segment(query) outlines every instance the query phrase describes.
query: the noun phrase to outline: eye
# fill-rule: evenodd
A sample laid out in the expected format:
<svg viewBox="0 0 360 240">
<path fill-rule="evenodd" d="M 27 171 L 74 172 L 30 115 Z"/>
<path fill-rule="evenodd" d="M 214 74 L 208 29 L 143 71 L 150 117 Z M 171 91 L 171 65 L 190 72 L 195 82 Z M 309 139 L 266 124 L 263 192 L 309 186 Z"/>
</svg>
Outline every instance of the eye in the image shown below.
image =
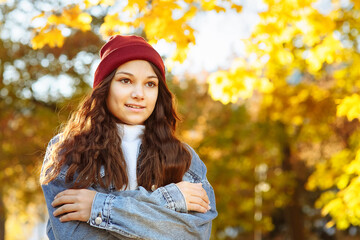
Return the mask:
<svg viewBox="0 0 360 240">
<path fill-rule="evenodd" d="M 131 82 L 131 80 L 127 78 L 123 78 L 118 81 L 125 84 L 130 84 Z"/>
<path fill-rule="evenodd" d="M 146 86 L 151 88 L 156 87 L 156 83 L 151 81 L 149 82 L 148 83 L 147 81 Z"/>
</svg>

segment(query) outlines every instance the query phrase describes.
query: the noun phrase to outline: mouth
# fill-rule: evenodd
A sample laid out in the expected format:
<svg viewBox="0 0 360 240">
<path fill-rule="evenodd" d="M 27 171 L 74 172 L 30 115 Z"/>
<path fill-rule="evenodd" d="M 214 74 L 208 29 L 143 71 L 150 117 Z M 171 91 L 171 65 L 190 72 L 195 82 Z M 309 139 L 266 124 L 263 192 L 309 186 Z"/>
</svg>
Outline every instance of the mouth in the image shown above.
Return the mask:
<svg viewBox="0 0 360 240">
<path fill-rule="evenodd" d="M 144 106 L 129 104 L 125 104 L 126 107 L 134 109 L 144 109 L 145 107 Z"/>
</svg>

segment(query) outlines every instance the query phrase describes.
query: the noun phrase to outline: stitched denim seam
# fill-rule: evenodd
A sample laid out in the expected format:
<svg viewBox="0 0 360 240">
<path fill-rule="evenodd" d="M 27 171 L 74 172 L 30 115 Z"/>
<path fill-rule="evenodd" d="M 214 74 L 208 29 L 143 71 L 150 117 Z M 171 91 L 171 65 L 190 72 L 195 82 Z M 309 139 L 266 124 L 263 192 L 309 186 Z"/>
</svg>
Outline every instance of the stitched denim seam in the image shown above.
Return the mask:
<svg viewBox="0 0 360 240">
<path fill-rule="evenodd" d="M 166 189 L 167 188 L 162 187 L 160 188 L 159 189 L 164 197 L 166 201 L 168 204 L 167 208 L 174 210 L 176 210 L 175 205 L 175 203 Z"/>
<path fill-rule="evenodd" d="M 105 220 L 106 218 L 106 227 L 110 227 L 110 223 L 111 209 L 112 202 L 115 197 L 115 196 L 110 194 L 108 197 L 108 199 L 105 204 L 106 208 L 104 210 L 104 215 L 106 210 Z"/>
<path fill-rule="evenodd" d="M 112 229 L 112 231 L 116 232 L 126 237 L 132 238 L 135 239 L 143 239 L 138 236 L 129 233 L 120 229 L 115 228 L 111 226 L 111 217 L 112 203 L 115 198 L 115 195 L 111 195 L 111 193 L 108 198 L 110 198 L 109 199 L 106 204 L 108 203 L 107 212 L 107 214 L 106 219 L 107 217 L 106 225 L 107 229 Z"/>
<path fill-rule="evenodd" d="M 200 175 L 199 177 L 196 173 L 189 169 L 188 172 L 190 176 L 191 174 L 191 176 L 194 180 L 194 182 L 201 182 L 201 180 Z"/>
<path fill-rule="evenodd" d="M 134 239 L 144 240 L 144 238 L 142 238 L 136 235 L 132 234 L 129 233 L 119 229 L 113 227 L 109 227 L 110 230 L 111 228 L 111 230 L 120 234 L 126 237 Z"/>
</svg>

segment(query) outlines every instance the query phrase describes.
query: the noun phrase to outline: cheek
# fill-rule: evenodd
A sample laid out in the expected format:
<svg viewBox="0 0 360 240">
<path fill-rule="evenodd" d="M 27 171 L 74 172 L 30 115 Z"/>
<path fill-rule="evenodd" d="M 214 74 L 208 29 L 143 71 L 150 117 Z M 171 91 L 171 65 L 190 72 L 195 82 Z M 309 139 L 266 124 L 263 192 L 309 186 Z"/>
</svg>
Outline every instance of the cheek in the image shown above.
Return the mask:
<svg viewBox="0 0 360 240">
<path fill-rule="evenodd" d="M 106 106 L 109 112 L 113 114 L 113 108 L 111 103 L 111 99 L 109 95 L 106 99 Z"/>
<path fill-rule="evenodd" d="M 158 92 L 157 92 L 153 94 L 151 98 L 151 103 L 154 110 L 157 100 L 158 96 Z"/>
<path fill-rule="evenodd" d="M 109 92 L 108 99 L 108 103 L 114 105 L 118 104 L 125 101 L 126 95 L 127 97 L 127 93 L 124 89 L 117 87 L 113 87 Z"/>
<path fill-rule="evenodd" d="M 106 106 L 110 111 L 110 93 L 106 98 Z"/>
<path fill-rule="evenodd" d="M 118 100 L 116 95 L 111 93 L 110 91 L 109 94 L 106 100 L 106 104 L 109 111 L 113 113 L 117 105 Z"/>
</svg>

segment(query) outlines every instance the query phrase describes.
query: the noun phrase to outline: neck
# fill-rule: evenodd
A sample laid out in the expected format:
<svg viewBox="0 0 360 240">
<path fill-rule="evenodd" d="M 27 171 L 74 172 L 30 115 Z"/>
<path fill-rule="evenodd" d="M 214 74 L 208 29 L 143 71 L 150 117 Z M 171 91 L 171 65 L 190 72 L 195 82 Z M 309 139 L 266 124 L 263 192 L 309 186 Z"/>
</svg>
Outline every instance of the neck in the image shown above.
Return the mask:
<svg viewBox="0 0 360 240">
<path fill-rule="evenodd" d="M 117 125 L 122 141 L 134 141 L 140 139 L 144 133 L 145 127 L 144 125 L 130 125 L 118 123 Z"/>
</svg>

